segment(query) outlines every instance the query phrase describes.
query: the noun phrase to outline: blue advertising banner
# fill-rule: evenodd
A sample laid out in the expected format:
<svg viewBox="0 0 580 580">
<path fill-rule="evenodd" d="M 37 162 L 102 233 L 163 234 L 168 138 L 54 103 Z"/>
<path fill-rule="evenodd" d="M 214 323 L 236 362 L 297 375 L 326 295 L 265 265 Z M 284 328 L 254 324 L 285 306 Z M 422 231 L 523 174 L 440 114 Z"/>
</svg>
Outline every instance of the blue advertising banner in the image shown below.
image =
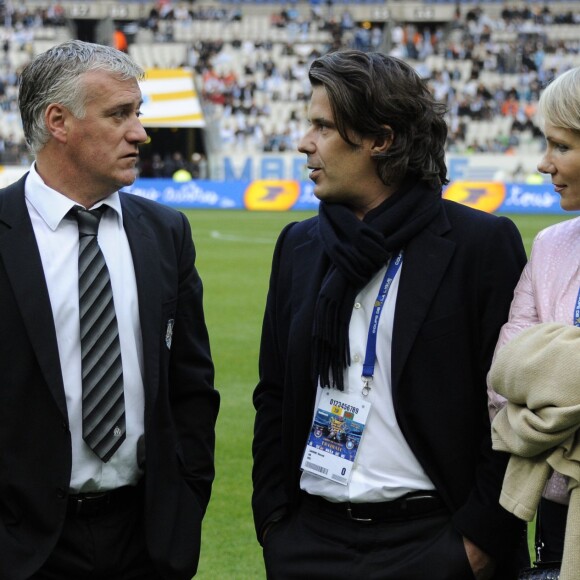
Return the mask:
<svg viewBox="0 0 580 580">
<path fill-rule="evenodd" d="M 132 193 L 177 208 L 232 209 L 263 211 L 316 210 L 318 206 L 318 200 L 313 196 L 313 183 L 284 180 L 227 181 L 229 182 L 195 180 L 187 182 L 178 182 L 168 179 L 139 178 L 131 187 L 126 189 Z"/>
<path fill-rule="evenodd" d="M 140 196 L 172 207 L 187 208 L 242 209 L 241 202 L 246 185 L 240 182 L 221 182 L 194 180 L 187 182 L 177 182 L 171 179 L 149 178 L 138 178 L 134 184 L 125 190 Z"/>
<path fill-rule="evenodd" d="M 314 185 L 309 181 L 279 180 L 229 181 L 209 181 L 195 180 L 187 182 L 177 182 L 170 179 L 151 179 L 139 178 L 129 190 L 133 193 L 173 207 L 188 209 L 229 209 L 263 211 L 316 210 L 319 202 L 313 193 Z M 444 197 L 487 212 L 552 214 L 566 213 L 560 208 L 560 199 L 550 184 L 534 184 L 516 183 L 455 181 L 445 188 Z"/>
<path fill-rule="evenodd" d="M 536 213 L 540 214 L 551 213 L 569 213 L 561 209 L 560 204 L 560 196 L 554 192 L 553 185 L 531 185 L 525 184 L 513 183 L 506 185 L 506 192 L 505 199 L 501 207 L 501 212 L 512 213 Z"/>
<path fill-rule="evenodd" d="M 566 214 L 560 207 L 560 196 L 556 194 L 551 184 L 503 183 L 499 182 L 473 182 L 457 181 L 449 184 L 444 191 L 444 197 L 490 213 L 499 212 L 503 213 L 542 214 Z"/>
</svg>

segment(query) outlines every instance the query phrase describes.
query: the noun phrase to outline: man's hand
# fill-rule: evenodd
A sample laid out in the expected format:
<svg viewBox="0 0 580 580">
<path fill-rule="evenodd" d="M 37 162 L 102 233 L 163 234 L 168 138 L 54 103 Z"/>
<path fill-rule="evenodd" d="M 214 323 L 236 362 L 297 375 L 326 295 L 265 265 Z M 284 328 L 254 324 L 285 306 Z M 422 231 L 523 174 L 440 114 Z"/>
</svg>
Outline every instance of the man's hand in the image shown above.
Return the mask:
<svg viewBox="0 0 580 580">
<path fill-rule="evenodd" d="M 495 571 L 496 565 L 492 558 L 475 544 L 467 538 L 463 537 L 464 547 L 471 567 L 476 580 L 487 580 L 491 579 Z"/>
</svg>

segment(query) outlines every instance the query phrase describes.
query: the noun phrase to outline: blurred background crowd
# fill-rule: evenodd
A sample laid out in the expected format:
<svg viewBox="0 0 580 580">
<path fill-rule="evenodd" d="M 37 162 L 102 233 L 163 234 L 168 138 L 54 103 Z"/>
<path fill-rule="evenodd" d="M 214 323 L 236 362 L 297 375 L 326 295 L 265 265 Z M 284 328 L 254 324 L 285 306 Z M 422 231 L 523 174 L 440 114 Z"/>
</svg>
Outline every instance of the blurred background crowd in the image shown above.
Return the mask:
<svg viewBox="0 0 580 580">
<path fill-rule="evenodd" d="M 309 98 L 308 67 L 313 58 L 328 51 L 344 47 L 383 51 L 409 61 L 428 82 L 436 98 L 446 104 L 449 128 L 448 153 L 537 154 L 544 145 L 535 109 L 540 90 L 557 74 L 580 63 L 580 12 L 570 8 L 570 2 L 448 1 L 434 0 L 417 3 L 427 9 L 446 7 L 444 18 L 397 19 L 389 17 L 399 0 L 344 2 L 329 0 L 291 2 L 241 1 L 207 3 L 166 1 L 140 2 L 140 18 L 114 20 L 113 42 L 146 67 L 188 67 L 195 72 L 195 81 L 206 123 L 203 141 L 194 153 L 169 149 L 154 151 L 144 161 L 143 176 L 169 176 L 184 168 L 195 178 L 208 178 L 206 155 L 216 150 L 230 152 L 293 152 L 305 126 L 306 107 Z M 17 107 L 17 74 L 34 54 L 75 35 L 64 2 L 35 3 L 0 1 L 0 35 L 2 46 L 0 57 L 0 162 L 4 164 L 28 164 L 30 160 L 23 138 Z"/>
</svg>

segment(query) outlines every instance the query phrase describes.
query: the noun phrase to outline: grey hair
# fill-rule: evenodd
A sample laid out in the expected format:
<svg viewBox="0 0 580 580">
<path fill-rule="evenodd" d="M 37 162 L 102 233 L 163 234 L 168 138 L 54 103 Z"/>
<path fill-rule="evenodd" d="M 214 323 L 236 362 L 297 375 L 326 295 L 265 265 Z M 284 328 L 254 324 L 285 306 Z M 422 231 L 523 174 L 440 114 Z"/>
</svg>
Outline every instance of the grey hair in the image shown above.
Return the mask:
<svg viewBox="0 0 580 580">
<path fill-rule="evenodd" d="M 83 118 L 85 114 L 86 96 L 85 87 L 79 77 L 85 73 L 95 71 L 108 72 L 122 80 L 136 79 L 141 80 L 144 76 L 144 70 L 126 54 L 112 47 L 75 40 L 71 40 L 58 45 L 36 56 L 23 70 L 20 77 L 18 102 L 23 125 L 24 136 L 29 147 L 34 154 L 38 153 L 51 138 L 45 123 L 45 111 L 50 104 L 57 103 L 65 107 L 77 118 Z"/>
<path fill-rule="evenodd" d="M 543 123 L 547 122 L 556 127 L 572 130 L 580 133 L 580 66 L 567 71 L 560 75 L 549 84 L 541 95 L 538 106 L 538 111 Z"/>
</svg>

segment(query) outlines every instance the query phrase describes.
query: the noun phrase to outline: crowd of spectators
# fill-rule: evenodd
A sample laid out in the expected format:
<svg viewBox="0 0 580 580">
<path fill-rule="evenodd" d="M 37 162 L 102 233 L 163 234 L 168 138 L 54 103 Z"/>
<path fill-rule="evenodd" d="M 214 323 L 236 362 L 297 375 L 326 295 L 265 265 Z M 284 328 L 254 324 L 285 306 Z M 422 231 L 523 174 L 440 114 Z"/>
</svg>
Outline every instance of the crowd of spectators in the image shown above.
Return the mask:
<svg viewBox="0 0 580 580">
<path fill-rule="evenodd" d="M 7 164 L 29 163 L 28 151 L 23 141 L 21 131 L 16 130 L 20 125 L 20 119 L 17 105 L 18 77 L 22 64 L 28 61 L 35 32 L 45 27 L 61 26 L 65 25 L 64 11 L 59 3 L 48 3 L 45 8 L 29 9 L 23 3 L 0 1 L 0 43 L 2 49 L 0 53 L 0 114 L 2 122 L 0 124 L 0 163 Z"/>
<path fill-rule="evenodd" d="M 562 38 L 546 32 L 550 26 L 580 25 L 580 15 L 558 10 L 558 4 L 506 5 L 494 19 L 486 13 L 485 4 L 456 4 L 454 18 L 448 23 L 411 23 L 357 22 L 348 4 L 334 4 L 330 2 L 312 2 L 308 12 L 298 10 L 295 3 L 284 7 L 273 4 L 269 25 L 297 42 L 276 42 L 270 35 L 250 40 L 197 40 L 189 44 L 186 60 L 182 64 L 196 69 L 202 103 L 209 127 L 218 133 L 218 147 L 243 147 L 245 151 L 294 151 L 303 129 L 309 90 L 307 72 L 311 60 L 326 51 L 346 47 L 368 50 L 382 50 L 411 62 L 428 82 L 436 97 L 447 105 L 449 130 L 448 151 L 456 153 L 514 153 L 530 147 L 541 148 L 543 141 L 536 119 L 536 105 L 540 91 L 554 76 L 571 66 L 572 59 L 580 55 L 580 36 Z M 45 9 L 27 10 L 24 4 L 0 2 L 0 17 L 3 21 L 0 69 L 0 163 L 25 162 L 27 153 L 21 137 L 13 129 L 18 120 L 16 101 L 19 64 L 13 62 L 14 52 L 30 52 L 35 32 L 46 26 L 65 25 L 64 11 L 57 2 L 49 2 Z M 174 2 L 164 0 L 157 3 L 145 19 L 127 26 L 129 42 L 138 42 L 139 31 L 147 30 L 156 42 L 172 42 L 174 28 L 197 20 L 218 21 L 225 27 L 244 18 L 239 5 L 198 6 L 193 2 Z M 301 42 L 312 29 L 327 33 L 324 42 Z M 491 131 L 479 130 L 485 126 L 493 127 Z"/>
<path fill-rule="evenodd" d="M 506 5 L 497 18 L 486 15 L 485 4 L 456 4 L 455 17 L 450 23 L 431 24 L 356 22 L 348 4 L 312 3 L 307 17 L 293 5 L 272 11 L 270 26 L 289 31 L 292 37 L 298 39 L 313 28 L 329 32 L 327 43 L 287 43 L 280 48 L 271 40 L 240 41 L 229 46 L 223 41 L 199 41 L 192 44 L 193 64 L 201 79 L 201 91 L 207 117 L 218 119 L 221 129 L 221 141 L 224 146 L 252 147 L 264 151 L 295 150 L 297 140 L 304 127 L 302 122 L 309 95 L 306 77 L 310 61 L 325 51 L 346 47 L 368 50 L 384 50 L 395 56 L 411 61 L 429 84 L 437 98 L 447 105 L 449 129 L 448 151 L 458 153 L 514 153 L 525 147 L 539 148 L 544 144 L 536 118 L 536 105 L 540 91 L 554 76 L 570 66 L 570 58 L 580 54 L 580 33 L 573 39 L 560 39 L 546 33 L 547 27 L 557 25 L 577 25 L 580 31 L 580 15 L 558 9 L 558 4 Z M 246 64 L 237 69 L 220 67 L 219 63 L 229 60 L 223 55 L 232 49 L 248 55 L 257 51 L 263 55 L 258 59 L 235 59 Z M 192 9 L 167 11 L 165 18 L 177 22 L 200 17 Z M 204 14 L 204 18 L 240 19 L 242 15 L 234 9 L 222 14 Z M 496 128 L 481 135 L 479 128 L 485 124 Z M 291 105 L 280 110 L 275 104 L 287 100 Z M 278 55 L 297 57 L 291 64 Z"/>
<path fill-rule="evenodd" d="M 222 105 L 223 142 L 243 145 L 261 143 L 263 151 L 293 150 L 302 128 L 296 126 L 296 107 L 290 108 L 283 132 L 268 135 L 260 119 L 269 117 L 273 104 L 280 99 L 285 81 L 304 80 L 310 61 L 323 51 L 347 46 L 364 50 L 386 50 L 395 56 L 411 61 L 427 80 L 436 97 L 447 105 L 449 128 L 448 151 L 459 153 L 484 152 L 513 153 L 525 145 L 537 149 L 542 146 L 542 135 L 536 120 L 536 105 L 540 91 L 554 76 L 570 66 L 570 57 L 580 53 L 580 34 L 575 40 L 551 38 L 544 32 L 548 25 L 577 24 L 580 31 L 580 17 L 568 12 L 560 13 L 547 6 L 504 8 L 499 18 L 491 19 L 480 5 L 463 11 L 459 5 L 452 23 L 436 25 L 396 24 L 390 28 L 370 23 L 356 23 L 347 7 L 324 14 L 322 10 L 313 11 L 309 22 L 286 10 L 273 15 L 273 26 L 315 26 L 332 31 L 332 40 L 324 47 L 312 47 L 308 54 L 303 53 L 291 68 L 283 68 L 269 57 L 262 64 L 264 81 L 257 86 L 255 68 L 217 75 L 212 64 L 219 60 L 222 44 L 212 44 L 208 59 L 200 59 L 197 68 L 203 79 L 203 93 L 206 104 Z M 497 127 L 487 139 L 474 137 L 479 131 L 469 130 L 488 123 Z M 308 101 L 309 95 L 307 89 L 290 94 L 290 101 Z M 257 106 L 255 96 L 257 89 L 269 95 Z M 241 51 L 263 48 L 264 42 L 257 41 Z M 293 53 L 295 46 L 284 46 L 283 54 Z M 512 33 L 505 35 L 495 38 L 497 32 Z M 226 122 L 233 116 L 237 123 Z"/>
<path fill-rule="evenodd" d="M 208 165 L 205 155 L 198 152 L 194 152 L 189 159 L 185 155 L 179 151 L 166 151 L 163 155 L 158 152 L 154 152 L 150 158 L 141 160 L 140 173 L 142 177 L 155 178 L 172 178 L 178 181 L 188 181 L 192 179 L 197 179 L 204 180 L 209 178 Z"/>
</svg>

